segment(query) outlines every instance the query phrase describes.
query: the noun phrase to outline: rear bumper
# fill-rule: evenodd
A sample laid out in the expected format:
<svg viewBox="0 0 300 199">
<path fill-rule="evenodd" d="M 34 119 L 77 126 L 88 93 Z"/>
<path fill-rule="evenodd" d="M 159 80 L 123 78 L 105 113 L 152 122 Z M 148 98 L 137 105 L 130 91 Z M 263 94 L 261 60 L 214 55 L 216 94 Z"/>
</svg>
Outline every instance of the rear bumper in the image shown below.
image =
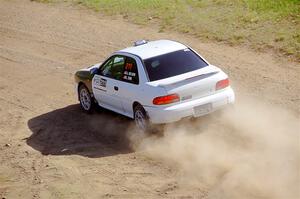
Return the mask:
<svg viewBox="0 0 300 199">
<path fill-rule="evenodd" d="M 194 100 L 177 104 L 172 106 L 168 106 L 144 107 L 149 117 L 151 122 L 156 124 L 163 123 L 169 123 L 177 121 L 185 117 L 191 116 L 196 117 L 208 114 L 225 106 L 225 105 L 234 103 L 235 97 L 233 90 L 229 87 L 220 92 Z M 210 109 L 200 114 L 195 112 L 195 108 L 205 104 L 209 104 Z"/>
</svg>

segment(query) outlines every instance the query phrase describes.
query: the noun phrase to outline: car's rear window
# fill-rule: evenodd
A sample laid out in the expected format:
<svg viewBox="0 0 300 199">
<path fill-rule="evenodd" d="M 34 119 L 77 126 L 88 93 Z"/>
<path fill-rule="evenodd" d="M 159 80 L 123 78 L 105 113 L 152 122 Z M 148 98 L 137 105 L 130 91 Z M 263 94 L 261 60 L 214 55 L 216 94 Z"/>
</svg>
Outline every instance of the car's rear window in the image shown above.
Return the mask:
<svg viewBox="0 0 300 199">
<path fill-rule="evenodd" d="M 147 59 L 144 60 L 145 65 L 150 81 L 153 81 L 163 79 L 196 70 L 204 67 L 208 65 L 205 61 L 191 50 L 187 48 L 188 49 L 181 50 L 158 56 Z"/>
</svg>

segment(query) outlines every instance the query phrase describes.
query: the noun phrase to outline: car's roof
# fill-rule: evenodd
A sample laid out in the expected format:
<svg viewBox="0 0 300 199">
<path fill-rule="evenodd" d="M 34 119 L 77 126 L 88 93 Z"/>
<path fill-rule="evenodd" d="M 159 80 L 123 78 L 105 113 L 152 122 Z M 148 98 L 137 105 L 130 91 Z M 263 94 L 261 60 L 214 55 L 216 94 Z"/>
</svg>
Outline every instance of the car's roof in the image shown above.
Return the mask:
<svg viewBox="0 0 300 199">
<path fill-rule="evenodd" d="M 187 48 L 187 46 L 177 42 L 169 40 L 158 40 L 154 41 L 151 41 L 141 45 L 137 46 L 129 47 L 119 51 L 117 52 L 125 52 L 133 54 L 138 56 L 143 59 L 146 59 L 160 55 L 165 54 L 176 51 L 181 50 Z"/>
</svg>

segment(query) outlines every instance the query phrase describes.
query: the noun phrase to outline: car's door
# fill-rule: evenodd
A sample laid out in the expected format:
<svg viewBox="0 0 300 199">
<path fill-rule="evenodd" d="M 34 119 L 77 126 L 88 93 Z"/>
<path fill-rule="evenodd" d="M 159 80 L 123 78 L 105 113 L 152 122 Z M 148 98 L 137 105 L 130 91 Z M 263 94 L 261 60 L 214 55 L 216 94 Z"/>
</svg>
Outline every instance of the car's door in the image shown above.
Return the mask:
<svg viewBox="0 0 300 199">
<path fill-rule="evenodd" d="M 118 92 L 116 92 L 116 95 L 120 100 L 122 104 L 124 110 L 124 114 L 130 117 L 133 117 L 133 110 L 132 108 L 133 102 L 137 100 L 140 93 L 139 90 L 139 78 L 138 69 L 137 65 L 136 60 L 128 55 L 129 56 L 124 56 L 125 58 L 124 71 L 123 69 L 122 77 L 120 80 L 118 84 Z"/>
<path fill-rule="evenodd" d="M 125 58 L 124 56 L 116 55 L 114 55 L 105 62 L 100 68 L 99 72 L 94 77 L 92 81 L 92 87 L 94 95 L 99 104 L 99 105 L 112 110 L 123 114 L 124 110 L 121 102 L 119 96 L 118 98 L 117 94 L 119 90 L 119 84 L 118 86 L 119 81 L 122 77 L 123 72 L 124 68 Z"/>
</svg>

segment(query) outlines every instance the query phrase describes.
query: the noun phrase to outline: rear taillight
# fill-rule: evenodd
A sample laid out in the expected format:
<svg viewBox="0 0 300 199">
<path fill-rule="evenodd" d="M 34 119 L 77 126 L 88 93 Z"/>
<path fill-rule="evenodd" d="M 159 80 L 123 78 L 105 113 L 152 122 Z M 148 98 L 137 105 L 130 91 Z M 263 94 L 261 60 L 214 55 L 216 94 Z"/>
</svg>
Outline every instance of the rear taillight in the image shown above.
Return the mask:
<svg viewBox="0 0 300 199">
<path fill-rule="evenodd" d="M 226 79 L 221 80 L 216 83 L 216 90 L 219 90 L 225 88 L 229 86 L 229 79 L 228 78 Z"/>
<path fill-rule="evenodd" d="M 156 105 L 163 105 L 172 103 L 180 101 L 180 98 L 178 94 L 169 94 L 171 95 L 161 96 L 157 97 L 153 99 L 153 104 Z"/>
</svg>

